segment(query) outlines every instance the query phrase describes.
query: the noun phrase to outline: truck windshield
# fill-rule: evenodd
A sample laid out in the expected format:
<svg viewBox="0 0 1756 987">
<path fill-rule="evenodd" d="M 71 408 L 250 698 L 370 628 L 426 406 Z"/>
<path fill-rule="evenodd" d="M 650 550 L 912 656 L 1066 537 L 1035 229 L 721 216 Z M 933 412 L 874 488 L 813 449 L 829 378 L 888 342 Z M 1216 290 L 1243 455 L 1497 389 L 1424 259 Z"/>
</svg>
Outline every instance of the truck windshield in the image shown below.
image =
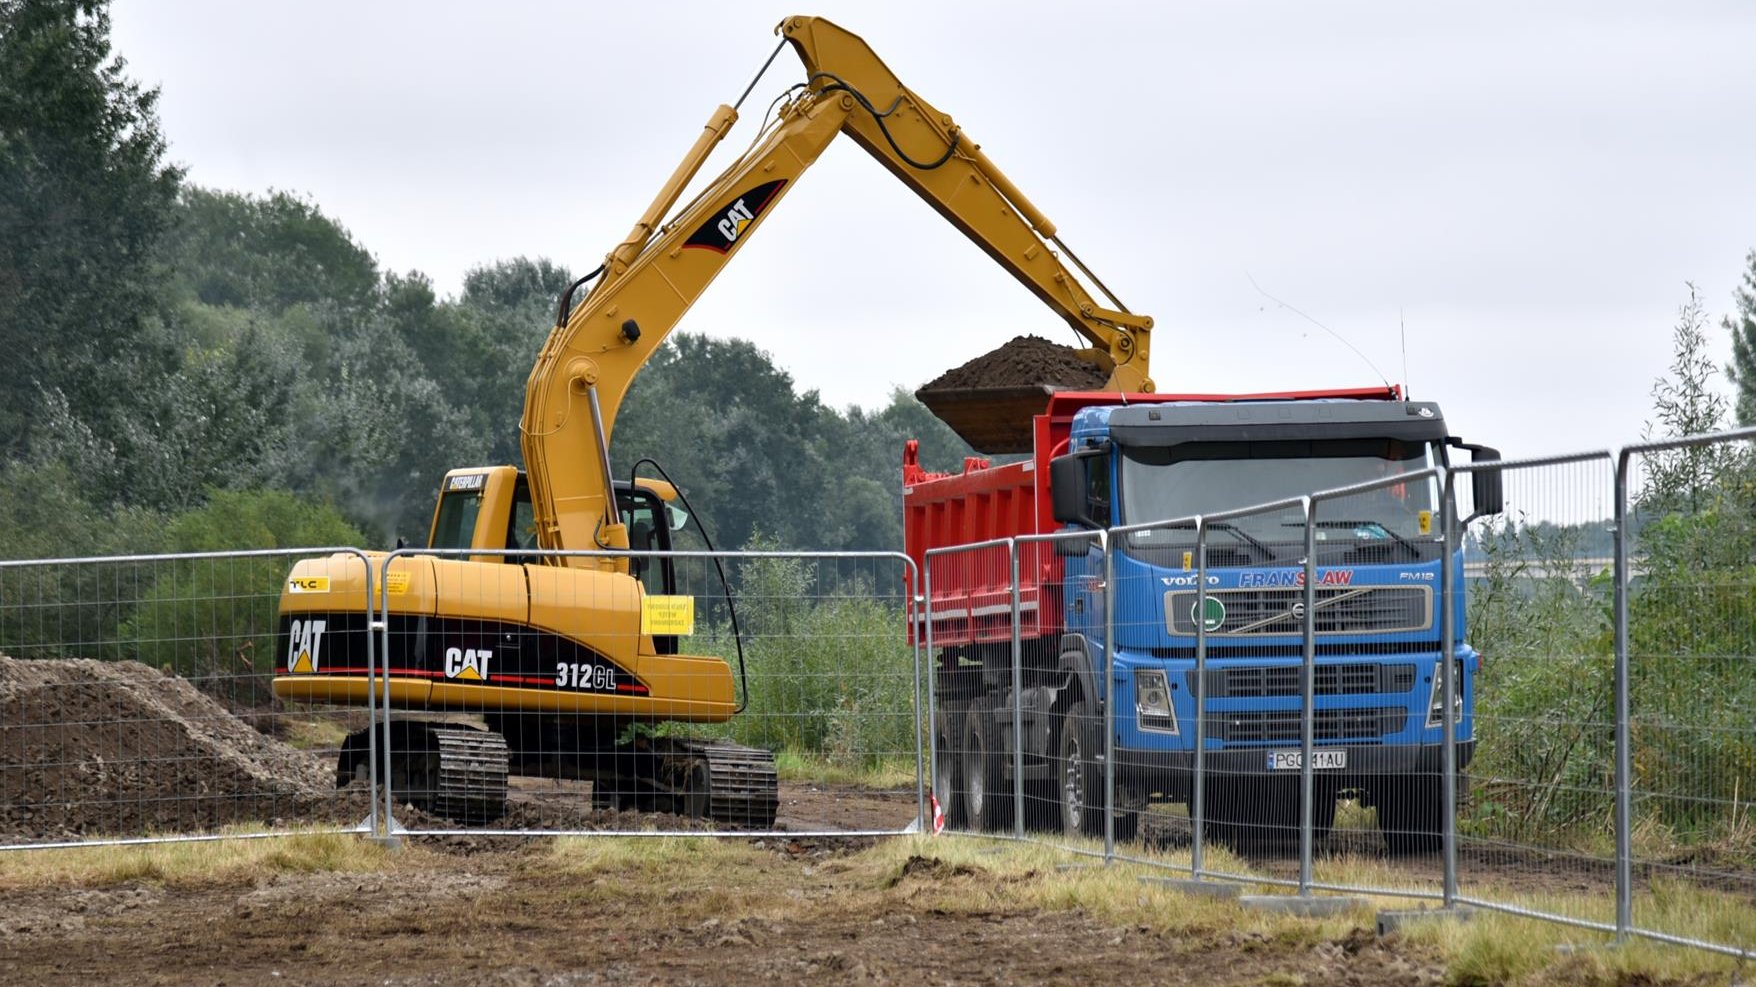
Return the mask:
<svg viewBox="0 0 1756 987">
<path fill-rule="evenodd" d="M 1121 503 L 1124 524 L 1134 524 L 1239 508 L 1419 470 L 1435 464 L 1438 453 L 1430 443 L 1377 439 L 1340 439 L 1332 440 L 1189 443 L 1168 447 L 1125 447 L 1121 465 Z M 1322 541 L 1429 541 L 1436 536 L 1437 484 L 1431 478 L 1320 503 L 1316 515 Z M 1303 543 L 1302 514 L 1295 508 L 1230 520 L 1228 527 L 1239 541 L 1265 544 Z M 1151 547 L 1192 541 L 1192 526 L 1176 529 L 1140 532 L 1129 536 L 1129 547 Z"/>
</svg>

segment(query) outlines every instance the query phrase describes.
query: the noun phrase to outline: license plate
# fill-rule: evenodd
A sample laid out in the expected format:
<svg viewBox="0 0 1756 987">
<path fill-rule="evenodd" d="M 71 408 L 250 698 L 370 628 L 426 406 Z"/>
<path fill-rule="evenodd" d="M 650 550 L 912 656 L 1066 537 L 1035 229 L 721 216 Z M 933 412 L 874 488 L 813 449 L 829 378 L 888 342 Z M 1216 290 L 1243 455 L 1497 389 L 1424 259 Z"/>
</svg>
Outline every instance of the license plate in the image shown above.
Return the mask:
<svg viewBox="0 0 1756 987">
<path fill-rule="evenodd" d="M 1319 749 L 1313 751 L 1313 770 L 1322 770 L 1345 769 L 1347 762 L 1347 751 L 1343 749 Z M 1300 770 L 1302 766 L 1302 752 L 1298 750 L 1269 752 L 1267 765 L 1270 770 Z"/>
</svg>

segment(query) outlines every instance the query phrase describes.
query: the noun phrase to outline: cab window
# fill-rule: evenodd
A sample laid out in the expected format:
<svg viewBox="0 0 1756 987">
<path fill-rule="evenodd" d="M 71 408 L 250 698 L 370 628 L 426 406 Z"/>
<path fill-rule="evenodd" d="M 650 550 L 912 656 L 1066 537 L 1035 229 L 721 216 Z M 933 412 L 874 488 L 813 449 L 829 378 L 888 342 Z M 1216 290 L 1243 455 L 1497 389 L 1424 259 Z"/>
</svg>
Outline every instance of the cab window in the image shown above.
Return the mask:
<svg viewBox="0 0 1756 987">
<path fill-rule="evenodd" d="M 627 529 L 630 549 L 635 552 L 668 550 L 670 546 L 662 501 L 644 491 L 636 491 L 621 497 L 621 520 Z M 673 577 L 667 559 L 635 556 L 630 558 L 630 570 L 642 583 L 648 594 L 660 595 L 672 592 Z"/>
<path fill-rule="evenodd" d="M 435 549 L 462 549 L 471 547 L 477 519 L 481 506 L 482 494 L 480 490 L 446 492 L 442 496 L 429 547 Z"/>
</svg>

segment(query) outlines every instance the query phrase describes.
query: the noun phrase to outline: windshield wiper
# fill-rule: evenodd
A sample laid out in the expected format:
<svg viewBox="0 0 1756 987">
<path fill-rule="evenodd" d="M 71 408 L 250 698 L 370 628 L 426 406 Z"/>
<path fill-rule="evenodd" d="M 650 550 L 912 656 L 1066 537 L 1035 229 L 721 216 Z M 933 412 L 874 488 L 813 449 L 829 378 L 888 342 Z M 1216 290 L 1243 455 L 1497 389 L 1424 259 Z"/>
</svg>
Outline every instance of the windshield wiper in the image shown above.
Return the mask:
<svg viewBox="0 0 1756 987">
<path fill-rule="evenodd" d="M 1314 520 L 1310 522 L 1317 528 L 1332 529 L 1355 529 L 1366 527 L 1380 531 L 1406 550 L 1416 559 L 1420 559 L 1420 551 L 1417 546 L 1381 522 L 1373 520 Z M 1282 527 L 1305 527 L 1305 521 L 1283 522 Z"/>
<path fill-rule="evenodd" d="M 1276 555 L 1269 547 L 1255 537 L 1230 522 L 1221 521 L 1207 522 L 1206 527 L 1216 530 L 1224 531 L 1245 542 L 1262 553 L 1265 561 L 1271 561 L 1275 559 Z"/>
</svg>

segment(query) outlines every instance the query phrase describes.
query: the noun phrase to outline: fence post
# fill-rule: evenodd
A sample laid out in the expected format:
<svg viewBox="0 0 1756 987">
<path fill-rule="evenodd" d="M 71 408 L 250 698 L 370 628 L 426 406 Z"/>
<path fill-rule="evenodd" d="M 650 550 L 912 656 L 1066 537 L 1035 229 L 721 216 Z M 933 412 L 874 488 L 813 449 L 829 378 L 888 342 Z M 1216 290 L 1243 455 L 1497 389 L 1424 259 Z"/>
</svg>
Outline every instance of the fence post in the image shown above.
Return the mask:
<svg viewBox="0 0 1756 987">
<path fill-rule="evenodd" d="M 1011 699 L 1012 715 L 1014 835 L 1022 840 L 1025 833 L 1022 702 L 1022 657 L 1020 569 L 1019 546 L 1016 539 L 1008 539 L 1010 582 L 1012 677 Z"/>
<path fill-rule="evenodd" d="M 1116 688 L 1114 666 L 1114 621 L 1116 588 L 1114 584 L 1114 545 L 1107 530 L 1100 534 L 1100 544 L 1103 549 L 1104 567 L 1104 693 L 1102 718 L 1104 733 L 1104 858 L 1106 866 L 1113 862 L 1115 851 L 1115 786 L 1114 755 L 1115 725 L 1114 716 Z"/>
<path fill-rule="evenodd" d="M 1192 839 L 1191 850 L 1191 878 L 1200 880 L 1204 868 L 1205 770 L 1206 725 L 1205 720 L 1207 639 L 1206 621 L 1207 607 L 1207 566 L 1206 543 L 1207 528 L 1204 514 L 1196 516 L 1197 590 L 1194 618 L 1196 638 L 1194 700 L 1195 706 L 1194 729 L 1194 763 L 1190 803 Z"/>
<path fill-rule="evenodd" d="M 390 566 L 399 556 L 393 551 L 382 559 L 379 584 L 387 588 L 380 596 L 379 616 L 376 621 L 369 621 L 369 633 L 381 634 L 383 663 L 380 668 L 381 702 L 379 707 L 382 717 L 379 722 L 381 729 L 377 759 L 381 761 L 379 777 L 383 786 L 382 839 L 394 840 L 397 827 L 393 814 L 394 796 L 393 786 L 390 703 L 391 681 L 389 670 L 391 651 L 389 626 L 388 579 Z M 368 693 L 376 689 L 369 675 Z M 368 613 L 372 610 L 369 596 Z M 372 755 L 370 741 L 368 757 Z"/>
<path fill-rule="evenodd" d="M 1631 758 L 1629 678 L 1628 549 L 1628 504 L 1627 471 L 1632 458 L 1628 449 L 1618 451 L 1614 483 L 1614 689 L 1616 911 L 1616 942 L 1626 941 L 1632 927 Z"/>
<path fill-rule="evenodd" d="M 936 699 L 937 659 L 933 649 L 933 629 L 931 580 L 932 558 L 923 553 L 920 573 L 924 603 L 921 613 L 922 631 L 918 639 L 925 652 L 925 669 L 927 716 L 927 760 L 932 772 L 933 799 L 937 809 L 933 816 L 923 820 L 923 828 L 930 833 L 934 832 L 937 817 L 951 818 L 953 807 L 939 803 L 937 793 L 941 790 L 947 791 L 952 799 L 956 797 L 955 790 L 941 776 L 937 740 L 940 727 L 940 714 Z"/>
<path fill-rule="evenodd" d="M 370 559 L 362 553 L 360 557 L 365 571 L 366 596 L 365 600 L 367 712 L 368 813 L 367 826 L 369 838 L 383 841 L 390 837 L 388 819 L 379 812 L 378 788 L 381 752 L 376 726 L 382 705 L 384 719 L 388 721 L 388 695 L 383 696 L 380 704 L 375 682 L 378 673 L 377 656 L 382 650 L 388 668 L 388 650 L 378 648 L 378 622 L 374 618 L 373 592 L 375 586 L 384 587 L 388 584 L 382 577 L 375 583 Z M 388 595 L 382 589 L 379 595 Z"/>
<path fill-rule="evenodd" d="M 1305 897 L 1312 895 L 1314 782 L 1314 706 L 1316 582 L 1317 578 L 1315 524 L 1316 502 L 1309 496 L 1302 498 L 1305 517 L 1305 545 L 1302 634 L 1303 638 L 1301 740 L 1300 855 L 1298 895 Z"/>
<path fill-rule="evenodd" d="M 914 681 L 911 696 L 914 703 L 914 733 L 916 750 L 917 828 L 923 830 L 931 829 L 932 820 L 927 808 L 926 789 L 926 754 L 923 743 L 923 684 L 922 639 L 919 633 L 910 634 L 913 645 Z M 909 556 L 901 555 L 906 581 L 906 590 L 913 615 L 921 615 L 924 598 L 919 592 L 920 573 Z"/>
<path fill-rule="evenodd" d="M 1455 909 L 1457 894 L 1457 827 L 1456 698 L 1455 653 L 1456 633 L 1461 617 L 1458 606 L 1462 598 L 1454 571 L 1460 540 L 1455 502 L 1455 473 L 1444 471 L 1441 503 L 1443 556 L 1440 578 L 1441 612 L 1444 621 L 1441 627 L 1442 723 L 1442 790 L 1443 811 L 1442 830 L 1443 908 Z"/>
</svg>

